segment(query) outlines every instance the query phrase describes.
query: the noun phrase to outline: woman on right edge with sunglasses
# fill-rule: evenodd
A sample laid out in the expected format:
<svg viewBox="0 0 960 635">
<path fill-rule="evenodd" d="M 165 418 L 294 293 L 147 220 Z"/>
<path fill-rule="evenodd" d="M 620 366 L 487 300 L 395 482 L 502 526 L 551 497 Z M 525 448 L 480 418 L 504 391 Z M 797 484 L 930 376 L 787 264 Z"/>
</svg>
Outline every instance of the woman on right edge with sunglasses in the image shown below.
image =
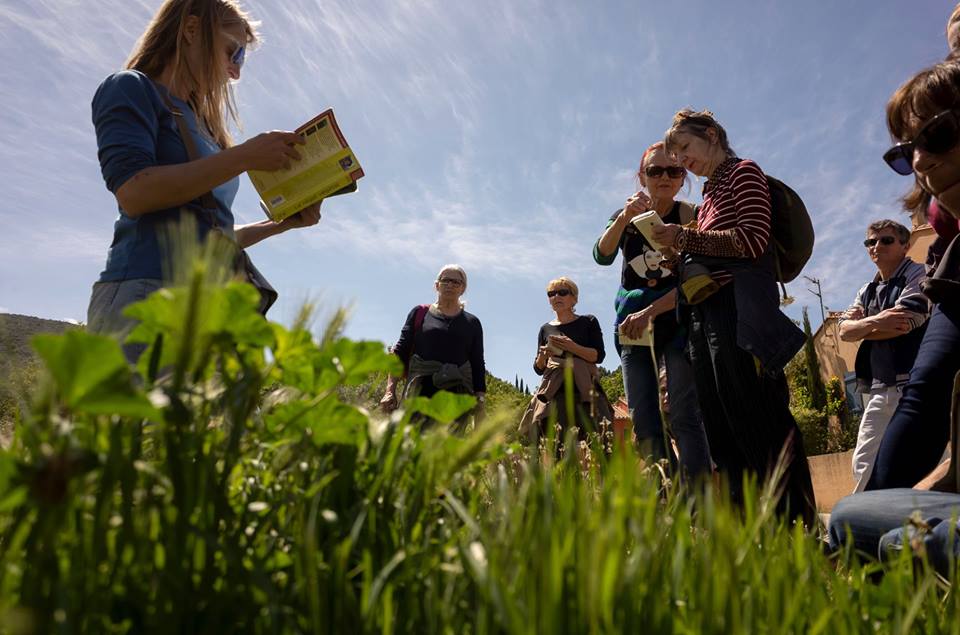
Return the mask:
<svg viewBox="0 0 960 635">
<path fill-rule="evenodd" d="M 695 218 L 693 206 L 675 199 L 685 179 L 686 170 L 664 152 L 662 141 L 650 146 L 642 155 L 637 175 L 638 183 L 650 193 L 639 192 L 627 200 L 626 205 L 611 216 L 604 232 L 594 246 L 594 259 L 600 265 L 611 265 L 620 251 L 623 256 L 621 282 L 616 301 L 615 343 L 620 354 L 624 385 L 639 451 L 656 459 L 667 458 L 660 412 L 658 364 L 666 368 L 670 430 L 677 443 L 683 475 L 691 480 L 710 475 L 712 468 L 708 444 L 698 408 L 692 369 L 686 353 L 686 331 L 679 327 L 676 316 L 677 279 L 674 261 L 664 261 L 663 254 L 649 243 L 632 222 L 635 217 L 649 210 L 655 210 L 664 223 L 686 224 Z M 654 351 L 648 346 L 622 344 L 621 334 L 635 340 L 653 323 Z"/>
<path fill-rule="evenodd" d="M 958 490 L 960 465 L 960 412 L 955 412 L 951 423 L 951 403 L 960 362 L 960 239 L 953 237 L 932 275 L 922 283 L 922 289 L 934 307 L 915 361 L 897 407 L 883 436 L 867 491 L 844 498 L 832 510 L 829 531 L 831 545 L 838 548 L 850 534 L 856 549 L 876 556 L 881 540 L 902 541 L 895 534 L 883 535 L 902 526 L 915 509 L 926 519 L 947 519 L 960 510 Z M 896 91 L 887 104 L 887 126 L 897 143 L 883 158 L 899 174 L 914 174 L 916 188 L 904 200 L 910 212 L 927 196 L 935 198 L 940 211 L 954 221 L 960 218 L 960 63 L 947 61 L 919 72 Z M 932 530 L 924 541 L 934 565 L 942 558 L 950 523 L 931 522 Z M 937 464 L 952 436 L 950 460 Z M 940 535 L 939 545 L 928 541 Z"/>
<path fill-rule="evenodd" d="M 900 402 L 881 444 L 875 469 L 866 489 L 911 487 L 935 467 L 949 438 L 950 399 L 955 375 L 960 368 L 960 244 L 955 236 L 947 247 L 934 274 L 923 285 L 924 292 L 934 304 L 934 311 Z M 922 71 L 898 89 L 887 105 L 887 123 L 892 136 L 901 141 L 883 157 L 900 174 L 914 172 L 916 187 L 904 201 L 908 206 L 918 203 L 925 194 L 934 197 L 941 213 L 954 220 L 960 219 L 960 63 L 947 61 Z"/>
</svg>

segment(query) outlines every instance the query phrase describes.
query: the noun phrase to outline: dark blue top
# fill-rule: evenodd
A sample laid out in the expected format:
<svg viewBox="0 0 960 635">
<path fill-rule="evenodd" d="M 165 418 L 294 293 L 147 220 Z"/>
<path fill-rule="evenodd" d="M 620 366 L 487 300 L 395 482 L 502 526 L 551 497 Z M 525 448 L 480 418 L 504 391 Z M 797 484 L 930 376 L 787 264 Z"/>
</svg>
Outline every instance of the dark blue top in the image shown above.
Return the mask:
<svg viewBox="0 0 960 635">
<path fill-rule="evenodd" d="M 92 101 L 92 117 L 96 132 L 99 162 L 106 186 L 114 194 L 131 177 L 147 167 L 188 162 L 186 149 L 180 137 L 174 116 L 166 106 L 160 91 L 168 92 L 139 71 L 127 70 L 110 75 L 99 87 Z M 180 218 L 181 207 L 167 209 L 131 218 L 118 206 L 119 212 L 104 271 L 100 274 L 100 282 L 141 278 L 164 279 L 159 236 L 162 227 L 176 222 Z M 215 224 L 232 238 L 234 220 L 231 207 L 239 187 L 239 178 L 235 177 L 212 190 L 217 205 L 215 215 L 204 211 L 198 199 L 181 206 L 194 212 L 201 240 Z M 205 130 L 199 131 L 194 113 L 187 103 L 171 95 L 172 104 L 181 110 L 201 156 L 208 156 L 222 150 Z"/>
<path fill-rule="evenodd" d="M 597 353 L 595 364 L 601 364 L 605 357 L 605 351 L 602 332 L 598 319 L 590 314 L 578 316 L 573 321 L 563 324 L 553 324 L 549 322 L 541 326 L 537 341 L 538 347 L 547 345 L 549 335 L 566 335 L 578 345 L 595 349 Z M 534 370 L 538 375 L 542 375 L 545 369 L 538 368 L 534 362 Z"/>
<path fill-rule="evenodd" d="M 912 320 L 920 323 L 904 334 L 884 340 L 863 340 L 858 349 L 855 362 L 855 370 L 857 378 L 857 389 L 862 392 L 868 392 L 872 389 L 897 386 L 906 383 L 917 356 L 926 328 L 926 320 L 930 312 L 930 306 L 927 297 L 920 292 L 920 282 L 926 275 L 926 267 L 906 257 L 888 280 L 882 280 L 879 275 L 859 290 L 854 306 L 862 309 L 864 316 L 874 316 L 887 309 L 898 307 L 913 312 L 917 317 Z"/>
<path fill-rule="evenodd" d="M 414 353 L 425 360 L 460 365 L 470 361 L 473 378 L 473 388 L 475 392 L 485 392 L 486 388 L 482 325 L 477 317 L 465 311 L 460 312 L 453 317 L 431 311 L 426 312 L 418 333 L 415 329 L 415 321 L 419 307 L 414 307 L 409 313 L 397 341 L 392 350 L 402 360 L 409 360 Z M 432 379 L 425 378 L 423 386 L 426 390 L 426 395 L 432 394 L 433 388 Z"/>
</svg>

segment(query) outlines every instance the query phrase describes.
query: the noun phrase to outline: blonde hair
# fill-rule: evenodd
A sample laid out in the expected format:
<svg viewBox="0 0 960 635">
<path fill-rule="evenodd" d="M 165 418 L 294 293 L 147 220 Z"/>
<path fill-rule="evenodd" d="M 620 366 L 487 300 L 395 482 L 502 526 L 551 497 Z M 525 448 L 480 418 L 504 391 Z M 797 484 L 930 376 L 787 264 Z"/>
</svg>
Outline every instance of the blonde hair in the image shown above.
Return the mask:
<svg viewBox="0 0 960 635">
<path fill-rule="evenodd" d="M 560 288 L 565 288 L 569 290 L 575 299 L 578 299 L 579 291 L 577 286 L 570 278 L 563 276 L 550 281 L 547 285 L 546 290 L 551 291 Z"/>
<path fill-rule="evenodd" d="M 172 66 L 172 90 L 183 90 L 189 93 L 188 100 L 198 119 L 223 149 L 233 144 L 228 128 L 227 118 L 240 125 L 229 81 L 222 58 L 221 29 L 242 23 L 246 36 L 244 45 L 251 45 L 257 41 L 256 25 L 234 0 L 165 0 L 138 41 L 124 67 L 139 71 L 153 79 L 158 78 L 168 66 Z M 190 68 L 186 60 L 186 42 L 187 20 L 192 16 L 198 18 L 198 27 L 194 41 L 201 49 L 203 62 L 200 68 Z"/>
<path fill-rule="evenodd" d="M 705 140 L 710 141 L 707 131 L 712 128 L 716 131 L 716 141 L 728 157 L 736 156 L 729 143 L 726 131 L 718 122 L 710 110 L 695 111 L 687 107 L 677 112 L 674 116 L 671 127 L 665 133 L 664 142 L 665 148 L 668 152 L 672 152 L 676 145 L 677 134 L 688 133 Z"/>
</svg>

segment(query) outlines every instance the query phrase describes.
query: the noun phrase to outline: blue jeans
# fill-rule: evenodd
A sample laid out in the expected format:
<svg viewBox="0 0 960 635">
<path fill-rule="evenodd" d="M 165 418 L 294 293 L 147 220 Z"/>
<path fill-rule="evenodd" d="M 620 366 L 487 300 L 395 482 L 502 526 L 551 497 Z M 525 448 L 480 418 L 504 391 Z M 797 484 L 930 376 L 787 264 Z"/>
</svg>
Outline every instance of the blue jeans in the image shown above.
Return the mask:
<svg viewBox="0 0 960 635">
<path fill-rule="evenodd" d="M 666 369 L 670 431 L 677 442 L 682 472 L 688 478 L 696 478 L 710 474 L 712 470 L 709 449 L 699 410 L 692 367 L 684 351 L 670 342 L 663 346 L 662 359 Z M 636 437 L 642 448 L 658 459 L 666 457 L 663 426 L 660 415 L 658 370 L 651 355 L 650 347 L 640 346 L 624 346 L 621 350 L 621 361 L 626 395 Z"/>
<path fill-rule="evenodd" d="M 912 369 L 908 383 L 904 386 L 899 404 L 890 421 L 882 439 L 867 490 L 911 487 L 927 475 L 937 464 L 949 439 L 951 398 L 954 378 L 960 367 L 960 308 L 938 305 L 933 312 Z"/>
<path fill-rule="evenodd" d="M 836 549 L 842 546 L 849 535 L 855 549 L 870 556 L 882 558 L 887 550 L 902 548 L 903 528 L 909 516 L 916 510 L 934 529 L 924 540 L 931 563 L 945 574 L 951 551 L 956 558 L 960 543 L 951 540 L 949 533 L 951 519 L 960 512 L 960 494 L 899 488 L 857 493 L 844 498 L 832 509 L 828 530 L 828 537 L 831 548 Z"/>
</svg>

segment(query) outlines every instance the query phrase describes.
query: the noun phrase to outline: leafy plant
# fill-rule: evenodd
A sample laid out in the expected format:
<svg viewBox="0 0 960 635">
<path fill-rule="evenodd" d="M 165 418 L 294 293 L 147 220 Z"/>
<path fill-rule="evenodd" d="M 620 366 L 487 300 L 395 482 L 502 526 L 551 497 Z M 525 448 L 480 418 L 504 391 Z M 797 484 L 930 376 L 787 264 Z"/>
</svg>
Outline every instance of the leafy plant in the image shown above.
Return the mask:
<svg viewBox="0 0 960 635">
<path fill-rule="evenodd" d="M 452 435 L 440 424 L 423 433 L 409 422 L 415 411 L 451 422 L 473 406 L 473 399 L 444 394 L 409 402 L 388 421 L 344 399 L 343 395 L 399 368 L 380 343 L 350 341 L 340 336 L 341 317 L 336 317 L 318 340 L 304 327 L 305 318 L 288 328 L 265 321 L 255 312 L 256 292 L 239 283 L 222 284 L 202 260 L 180 287 L 164 290 L 129 310 L 142 321 L 132 337 L 149 345 L 136 373 L 126 365 L 115 341 L 81 332 L 36 340 L 48 373 L 10 449 L 0 452 L 0 631 L 31 633 L 325 633 L 358 632 L 474 633 L 609 632 L 749 633 L 957 632 L 958 596 L 906 552 L 885 568 L 855 559 L 849 551 L 826 557 L 816 535 L 774 517 L 775 484 L 749 486 L 745 507 L 734 508 L 712 488 L 678 494 L 657 469 L 622 451 L 584 467 L 576 453 L 541 463 L 503 439 L 514 421 L 492 417 L 465 436 Z"/>
</svg>

